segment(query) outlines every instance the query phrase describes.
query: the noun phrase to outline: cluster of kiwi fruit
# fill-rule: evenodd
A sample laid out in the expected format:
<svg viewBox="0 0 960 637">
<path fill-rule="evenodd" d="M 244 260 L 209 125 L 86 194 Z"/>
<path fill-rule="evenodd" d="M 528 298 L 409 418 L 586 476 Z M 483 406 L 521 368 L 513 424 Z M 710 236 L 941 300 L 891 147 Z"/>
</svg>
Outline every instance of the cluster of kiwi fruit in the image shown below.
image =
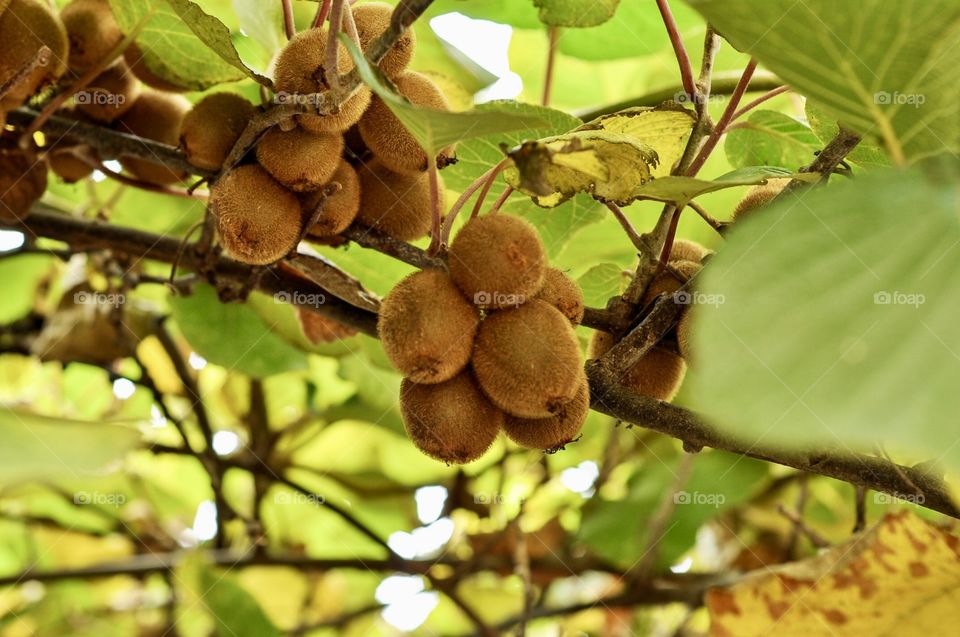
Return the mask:
<svg viewBox="0 0 960 637">
<path fill-rule="evenodd" d="M 471 219 L 461 228 L 448 249 L 448 269 L 423 270 L 407 276 L 383 299 L 377 329 L 387 356 L 404 377 L 400 394 L 401 413 L 410 438 L 423 453 L 447 463 L 466 463 L 481 457 L 502 430 L 516 443 L 527 448 L 556 450 L 577 437 L 589 410 L 589 390 L 574 329 L 584 315 L 581 289 L 564 273 L 549 266 L 539 235 L 529 223 L 515 216 L 496 214 Z"/>
<path fill-rule="evenodd" d="M 332 114 L 300 113 L 289 126 L 272 128 L 261 137 L 251 158 L 229 171 L 212 186 L 210 203 L 225 250 L 240 261 L 257 265 L 272 263 L 291 252 L 304 234 L 316 241 L 337 243 L 337 236 L 355 222 L 376 229 L 404 242 L 425 236 L 431 228 L 430 186 L 425 152 L 380 98 L 363 85 Z M 325 66 L 326 28 L 312 28 L 293 37 L 275 60 L 275 87 L 284 101 L 306 99 L 331 87 Z M 202 101 L 187 118 L 179 139 L 189 161 L 210 169 L 219 169 L 226 152 L 236 140 L 234 128 L 219 135 L 225 106 L 216 104 L 201 114 Z M 409 30 L 386 55 L 379 67 L 410 102 L 446 111 L 448 104 L 438 86 L 426 76 L 406 69 L 414 53 L 415 35 Z M 385 3 L 366 3 L 351 9 L 363 48 L 388 28 L 393 8 Z M 342 44 L 335 73 L 344 74 L 355 66 Z M 217 142 L 217 152 L 203 158 L 212 142 Z M 340 189 L 331 195 L 325 185 L 337 183 Z"/>
<path fill-rule="evenodd" d="M 682 383 L 690 356 L 690 312 L 692 306 L 684 308 L 676 328 L 667 334 L 629 369 L 625 371 L 620 379 L 620 383 L 643 395 L 667 402 L 674 398 Z M 698 274 L 706 258 L 712 253 L 700 244 L 689 240 L 674 240 L 667 266 L 651 280 L 644 292 L 641 305 L 648 307 L 662 294 L 674 294 L 689 280 Z M 592 337 L 589 352 L 590 358 L 598 359 L 616 344 L 618 336 L 598 330 Z"/>
</svg>

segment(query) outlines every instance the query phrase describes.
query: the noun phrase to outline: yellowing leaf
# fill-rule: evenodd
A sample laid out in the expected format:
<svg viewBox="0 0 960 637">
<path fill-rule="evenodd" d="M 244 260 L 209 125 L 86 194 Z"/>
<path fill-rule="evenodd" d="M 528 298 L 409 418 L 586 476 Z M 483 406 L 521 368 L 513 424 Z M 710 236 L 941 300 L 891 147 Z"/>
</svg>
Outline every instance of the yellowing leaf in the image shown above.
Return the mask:
<svg viewBox="0 0 960 637">
<path fill-rule="evenodd" d="M 960 582 L 960 548 L 956 537 L 909 512 L 888 515 L 871 529 L 815 558 L 794 563 L 753 575 L 729 588 L 711 590 L 706 597 L 711 619 L 711 637 L 751 637 L 765 635 L 784 637 L 860 637 L 866 635 L 895 635 L 899 637 L 923 637 L 946 634 L 943 630 L 960 622 L 960 605 L 956 603 L 955 592 Z"/>
</svg>

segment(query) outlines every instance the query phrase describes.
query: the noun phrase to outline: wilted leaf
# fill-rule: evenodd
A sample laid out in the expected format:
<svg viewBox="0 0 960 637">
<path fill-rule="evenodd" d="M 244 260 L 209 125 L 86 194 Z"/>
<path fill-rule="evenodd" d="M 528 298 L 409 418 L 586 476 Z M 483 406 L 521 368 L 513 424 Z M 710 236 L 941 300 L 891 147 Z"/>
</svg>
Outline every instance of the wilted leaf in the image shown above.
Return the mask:
<svg viewBox="0 0 960 637">
<path fill-rule="evenodd" d="M 815 558 L 762 571 L 730 587 L 711 590 L 707 595 L 712 637 L 750 637 L 775 634 L 782 637 L 860 637 L 864 635 L 896 635 L 900 637 L 923 637 L 943 634 L 946 626 L 956 625 L 960 618 L 960 606 L 956 605 L 955 592 L 960 582 L 960 560 L 957 537 L 909 512 L 887 515 L 871 529 Z"/>
</svg>

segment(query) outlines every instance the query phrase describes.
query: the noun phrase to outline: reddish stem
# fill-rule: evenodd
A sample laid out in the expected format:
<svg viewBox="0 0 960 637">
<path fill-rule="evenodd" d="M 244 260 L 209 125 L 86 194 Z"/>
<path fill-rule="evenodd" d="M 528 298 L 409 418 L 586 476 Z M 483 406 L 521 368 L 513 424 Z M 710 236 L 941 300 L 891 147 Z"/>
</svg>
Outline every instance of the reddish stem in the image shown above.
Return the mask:
<svg viewBox="0 0 960 637">
<path fill-rule="evenodd" d="M 557 49 L 559 34 L 559 28 L 555 26 L 551 26 L 548 30 L 548 51 L 547 62 L 544 86 L 542 98 L 542 106 L 549 106 L 552 89 L 555 67 Z"/>
<path fill-rule="evenodd" d="M 485 174 L 486 178 L 483 188 L 480 192 L 471 215 L 471 218 L 478 216 L 485 200 L 496 178 L 506 167 L 508 160 L 505 159 L 500 162 L 492 169 Z"/>
<path fill-rule="evenodd" d="M 657 0 L 657 5 L 669 36 L 670 41 L 677 59 L 680 70 L 684 90 L 692 100 L 695 96 L 697 91 L 691 62 L 680 35 L 677 24 L 671 11 L 667 0 Z"/>
<path fill-rule="evenodd" d="M 502 206 L 514 191 L 514 187 L 508 186 L 507 187 L 494 203 L 489 210 L 488 214 L 496 214 L 500 210 Z"/>
<path fill-rule="evenodd" d="M 318 10 L 313 22 L 312 28 L 320 28 L 326 20 L 331 10 L 332 0 L 323 0 L 318 7 Z"/>
<path fill-rule="evenodd" d="M 293 9 L 292 4 L 292 0 L 281 0 L 283 15 L 285 33 L 288 40 L 292 39 L 295 36 L 296 32 Z"/>
<path fill-rule="evenodd" d="M 483 185 L 486 185 L 480 196 L 484 197 L 496 175 L 502 170 L 508 160 L 506 158 L 483 174 L 463 190 L 461 194 L 449 211 L 444 221 L 441 236 L 441 244 L 447 245 L 453 225 L 461 209 L 474 193 Z M 472 216 L 476 216 L 476 208 L 474 212 Z"/>
<path fill-rule="evenodd" d="M 764 102 L 773 98 L 790 90 L 789 86 L 783 85 L 772 90 L 766 93 L 744 106 L 734 113 L 731 121 L 735 121 L 751 110 L 758 106 Z"/>
</svg>

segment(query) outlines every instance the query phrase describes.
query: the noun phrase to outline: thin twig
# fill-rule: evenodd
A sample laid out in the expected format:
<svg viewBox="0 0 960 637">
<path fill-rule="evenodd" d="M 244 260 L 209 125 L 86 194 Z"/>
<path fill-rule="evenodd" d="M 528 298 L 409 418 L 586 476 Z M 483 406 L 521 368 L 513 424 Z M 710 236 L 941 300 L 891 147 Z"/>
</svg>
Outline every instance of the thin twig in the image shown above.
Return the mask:
<svg viewBox="0 0 960 637">
<path fill-rule="evenodd" d="M 507 186 L 491 207 L 488 214 L 495 214 L 498 212 L 509 197 L 514 191 L 513 187 Z M 473 217 L 474 216 L 479 213 L 475 208 Z"/>
<path fill-rule="evenodd" d="M 790 90 L 790 86 L 783 85 L 771 90 L 752 101 L 735 112 L 730 121 L 735 121 L 748 112 L 765 102 Z M 727 130 L 731 130 L 733 128 L 728 126 Z"/>
<path fill-rule="evenodd" d="M 668 0 L 657 0 L 657 5 L 665 26 L 678 63 L 681 75 L 683 88 L 688 96 L 692 99 L 696 96 L 696 87 L 694 82 L 692 65 L 681 37 L 677 24 L 668 4 Z"/>
<path fill-rule="evenodd" d="M 807 525 L 797 512 L 786 509 L 782 504 L 778 504 L 777 510 L 780 514 L 792 522 L 797 530 L 807 537 L 816 548 L 825 548 L 830 546 L 830 542 L 825 538 Z"/>
<path fill-rule="evenodd" d="M 318 10 L 312 24 L 312 28 L 317 28 L 321 27 L 328 17 L 331 7 L 331 0 L 322 0 L 318 5 Z"/>
<path fill-rule="evenodd" d="M 475 192 L 483 186 L 483 190 L 478 198 L 476 209 L 482 202 L 483 197 L 489 189 L 496 176 L 503 168 L 510 159 L 505 158 L 488 170 L 466 187 L 448 212 L 443 222 L 441 236 L 441 245 L 447 245 L 449 241 L 449 237 L 454 223 L 461 209 Z"/>
<path fill-rule="evenodd" d="M 727 224 L 724 222 L 720 221 L 707 212 L 700 204 L 694 201 L 690 201 L 687 205 L 692 209 L 709 225 L 717 232 L 722 234 L 723 231 Z"/>
<path fill-rule="evenodd" d="M 855 524 L 852 530 L 853 533 L 858 533 L 863 531 L 866 527 L 866 499 L 867 489 L 860 485 L 855 485 Z"/>
<path fill-rule="evenodd" d="M 551 25 L 548 29 L 548 48 L 545 75 L 542 98 L 541 102 L 543 106 L 549 106 L 552 91 L 559 37 L 559 27 Z"/>
<path fill-rule="evenodd" d="M 636 249 L 642 252 L 648 249 L 645 241 L 632 224 L 620 208 L 615 204 L 607 201 L 606 205 L 621 226 Z"/>
<path fill-rule="evenodd" d="M 292 4 L 292 0 L 281 0 L 285 34 L 288 40 L 292 39 L 296 34 L 296 29 Z"/>
</svg>

